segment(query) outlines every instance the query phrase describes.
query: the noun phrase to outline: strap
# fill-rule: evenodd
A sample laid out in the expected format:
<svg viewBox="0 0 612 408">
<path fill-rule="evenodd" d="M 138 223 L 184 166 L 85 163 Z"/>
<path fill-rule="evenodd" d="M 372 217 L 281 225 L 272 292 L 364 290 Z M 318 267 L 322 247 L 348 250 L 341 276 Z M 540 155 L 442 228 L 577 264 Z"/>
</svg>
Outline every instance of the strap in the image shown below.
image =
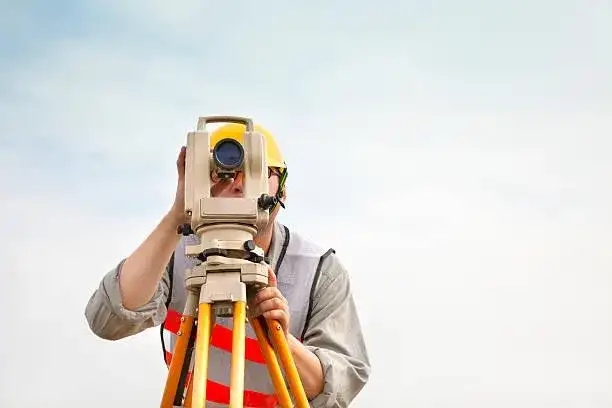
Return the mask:
<svg viewBox="0 0 612 408">
<path fill-rule="evenodd" d="M 305 322 L 302 333 L 300 338 L 303 340 L 307 331 L 311 317 L 312 313 L 315 292 L 321 272 L 323 263 L 332 253 L 334 254 L 337 252 L 332 248 L 330 248 L 321 256 L 319 260 L 314 278 L 311 287 L 307 314 Z"/>
<path fill-rule="evenodd" d="M 169 285 L 169 291 L 168 296 L 165 302 L 166 310 L 168 310 L 172 298 L 173 284 L 174 261 L 175 255 L 175 251 L 173 251 L 170 259 L 168 267 Z M 164 322 L 160 326 L 160 335 L 163 355 L 165 363 L 168 365 L 169 363 L 167 359 L 166 350 L 163 333 L 164 327 Z"/>
<path fill-rule="evenodd" d="M 283 225 L 284 229 L 285 235 L 284 241 L 282 245 L 278 260 L 275 267 L 275 272 L 274 270 L 278 280 L 278 274 L 279 270 L 285 256 L 290 240 L 290 232 L 287 226 Z"/>
<path fill-rule="evenodd" d="M 172 297 L 173 285 L 174 260 L 175 256 L 175 251 L 173 251 L 169 262 L 168 274 L 169 276 L 169 293 L 165 303 L 166 308 L 168 308 L 171 302 Z"/>
</svg>

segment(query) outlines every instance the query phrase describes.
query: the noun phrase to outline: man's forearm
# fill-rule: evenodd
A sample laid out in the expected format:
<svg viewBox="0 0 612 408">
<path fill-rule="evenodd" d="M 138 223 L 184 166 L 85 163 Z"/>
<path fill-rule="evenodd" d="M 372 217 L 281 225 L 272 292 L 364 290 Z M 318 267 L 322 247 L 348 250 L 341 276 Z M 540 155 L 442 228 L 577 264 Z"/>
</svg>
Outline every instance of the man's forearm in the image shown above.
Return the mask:
<svg viewBox="0 0 612 408">
<path fill-rule="evenodd" d="M 120 274 L 120 286 L 123 305 L 126 309 L 134 310 L 146 304 L 156 292 L 159 282 L 162 277 L 169 260 L 181 237 L 177 232 L 178 220 L 168 213 L 145 240 L 124 262 Z"/>
<path fill-rule="evenodd" d="M 289 346 L 300 377 L 304 387 L 307 397 L 311 400 L 321 393 L 324 386 L 324 379 L 322 366 L 317 356 L 292 335 L 288 335 L 288 340 Z"/>
</svg>

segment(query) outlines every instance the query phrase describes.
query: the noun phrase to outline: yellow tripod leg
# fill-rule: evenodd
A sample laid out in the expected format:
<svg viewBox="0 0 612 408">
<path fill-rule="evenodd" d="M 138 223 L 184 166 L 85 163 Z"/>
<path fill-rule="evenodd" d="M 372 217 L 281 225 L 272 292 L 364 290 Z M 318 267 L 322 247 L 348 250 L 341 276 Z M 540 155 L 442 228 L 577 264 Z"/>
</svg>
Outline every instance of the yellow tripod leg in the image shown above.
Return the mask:
<svg viewBox="0 0 612 408">
<path fill-rule="evenodd" d="M 270 320 L 266 319 L 269 335 L 276 351 L 280 358 L 284 370 L 287 375 L 290 389 L 291 389 L 298 408 L 309 408 L 309 403 L 300 378 L 294 361 L 291 354 L 288 343 L 281 326 L 279 322 L 275 320 Z"/>
<path fill-rule="evenodd" d="M 246 331 L 246 302 L 242 301 L 235 301 L 233 308 L 233 317 L 232 350 L 230 373 L 230 408 L 243 408 L 245 368 L 245 353 Z"/>
<path fill-rule="evenodd" d="M 254 330 L 263 356 L 265 360 L 277 397 L 278 397 L 281 408 L 289 408 L 293 407 L 289 392 L 286 385 L 278 360 L 261 324 L 262 317 L 260 316 L 249 321 Z"/>
<path fill-rule="evenodd" d="M 206 386 L 207 382 L 210 336 L 212 328 L 212 305 L 208 303 L 200 303 L 198 314 L 197 339 L 195 349 L 195 363 L 191 389 L 192 387 L 191 404 L 192 408 L 205 408 L 206 402 Z"/>
</svg>

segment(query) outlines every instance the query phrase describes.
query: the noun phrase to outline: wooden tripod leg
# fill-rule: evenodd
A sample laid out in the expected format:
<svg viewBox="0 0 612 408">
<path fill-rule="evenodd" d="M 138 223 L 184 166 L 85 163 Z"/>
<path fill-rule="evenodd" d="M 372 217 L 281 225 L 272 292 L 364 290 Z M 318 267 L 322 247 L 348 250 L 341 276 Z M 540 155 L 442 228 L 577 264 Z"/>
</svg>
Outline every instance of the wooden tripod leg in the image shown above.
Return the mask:
<svg viewBox="0 0 612 408">
<path fill-rule="evenodd" d="M 279 356 L 284 370 L 288 378 L 288 382 L 298 408 L 309 408 L 309 403 L 300 378 L 294 361 L 290 351 L 288 343 L 281 326 L 279 322 L 275 320 L 266 320 L 269 335 L 275 350 Z"/>
<path fill-rule="evenodd" d="M 189 343 L 190 336 L 194 326 L 194 316 L 184 315 L 181 318 L 181 322 L 169 369 L 169 372 L 162 399 L 161 408 L 173 408 L 177 393 L 182 396 L 183 390 L 178 390 L 179 383 L 186 357 L 186 353 Z"/>
<path fill-rule="evenodd" d="M 255 331 L 259 346 L 266 363 L 277 397 L 278 397 L 281 408 L 291 408 L 293 404 L 282 373 L 278 360 L 261 324 L 262 316 L 248 320 Z"/>
<path fill-rule="evenodd" d="M 245 368 L 245 353 L 246 331 L 246 302 L 242 301 L 235 301 L 233 308 L 232 353 L 231 357 L 230 378 L 230 408 L 243 408 Z"/>
<path fill-rule="evenodd" d="M 212 305 L 208 303 L 200 303 L 198 314 L 197 339 L 195 349 L 195 362 L 193 375 L 191 381 L 192 382 L 191 405 L 194 408 L 205 408 L 206 404 L 206 386 L 207 382 L 210 336 L 212 328 Z"/>
</svg>

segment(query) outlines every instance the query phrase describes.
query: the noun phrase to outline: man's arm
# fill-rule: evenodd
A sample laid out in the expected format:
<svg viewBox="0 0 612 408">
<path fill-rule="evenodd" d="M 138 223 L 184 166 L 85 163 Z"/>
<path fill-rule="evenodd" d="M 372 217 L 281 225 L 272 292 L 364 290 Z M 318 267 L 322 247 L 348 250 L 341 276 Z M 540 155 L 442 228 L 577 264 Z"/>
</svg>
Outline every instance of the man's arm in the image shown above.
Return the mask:
<svg viewBox="0 0 612 408">
<path fill-rule="evenodd" d="M 159 289 L 159 283 L 167 267 L 171 256 L 182 237 L 176 232 L 181 220 L 169 212 L 145 240 L 123 263 L 119 279 L 123 306 L 129 310 L 137 310 L 148 303 Z"/>
<path fill-rule="evenodd" d="M 161 323 L 166 315 L 165 301 L 169 291 L 168 268 L 170 258 L 180 239 L 176 231 L 178 223 L 173 215 L 167 215 L 136 250 L 103 277 L 98 288 L 91 296 L 85 310 L 85 316 L 92 331 L 101 338 L 115 340 L 130 336 Z"/>
<path fill-rule="evenodd" d="M 311 318 L 301 345 L 295 338 L 289 338 L 296 365 L 302 369 L 300 375 L 305 388 L 312 398 L 311 407 L 328 407 L 343 408 L 348 406 L 366 384 L 370 374 L 370 363 L 358 315 L 351 291 L 349 275 L 333 253 L 325 262 L 314 294 Z"/>
</svg>

